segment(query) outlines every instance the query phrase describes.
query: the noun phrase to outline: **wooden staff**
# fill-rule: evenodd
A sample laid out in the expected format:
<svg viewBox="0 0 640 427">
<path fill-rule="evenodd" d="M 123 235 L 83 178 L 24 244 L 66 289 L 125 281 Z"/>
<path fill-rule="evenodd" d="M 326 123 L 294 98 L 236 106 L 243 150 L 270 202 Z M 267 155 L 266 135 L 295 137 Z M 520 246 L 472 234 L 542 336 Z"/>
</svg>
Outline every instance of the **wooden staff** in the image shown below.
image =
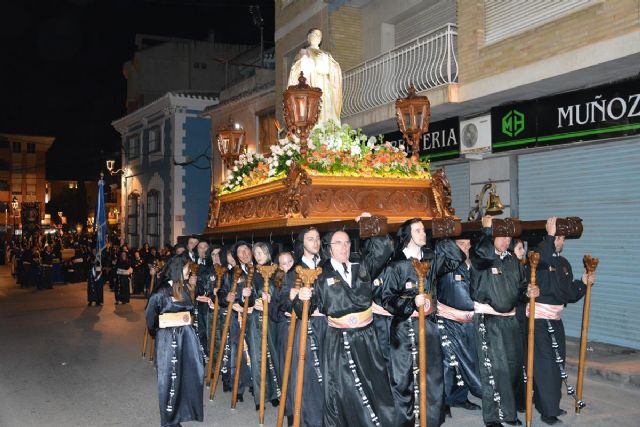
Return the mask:
<svg viewBox="0 0 640 427">
<path fill-rule="evenodd" d="M 149 336 L 148 332 L 148 328 L 145 321 L 142 351 L 142 358 L 145 358 L 146 354 L 146 349 Z M 155 273 L 151 274 L 151 279 L 149 295 L 153 293 L 155 286 L 157 268 L 155 264 L 153 268 L 154 272 Z M 150 356 L 149 360 L 153 360 L 154 343 L 154 339 L 152 337 L 151 341 Z"/>
<path fill-rule="evenodd" d="M 268 316 L 269 303 L 268 298 L 262 300 L 263 309 L 262 330 L 261 353 L 260 378 L 259 424 L 264 425 L 266 389 L 266 378 L 267 356 L 268 332 Z M 263 292 L 269 296 L 269 280 L 279 267 L 274 264 L 270 265 L 259 265 L 257 268 L 263 279 Z"/>
<path fill-rule="evenodd" d="M 527 364 L 526 406 L 526 423 L 527 427 L 531 427 L 533 414 L 532 405 L 533 396 L 534 356 L 535 317 L 535 303 L 536 297 L 532 296 L 529 296 L 529 308 L 528 331 Z M 528 253 L 528 257 L 530 269 L 530 286 L 536 286 L 536 271 L 540 259 L 540 255 L 538 252 L 530 251 Z"/>
<path fill-rule="evenodd" d="M 210 337 L 209 359 L 208 360 L 207 369 L 205 377 L 207 386 L 210 386 L 214 351 L 216 335 L 217 321 L 219 313 L 219 300 L 217 297 L 217 292 L 215 296 L 213 315 L 211 322 Z M 216 279 L 217 277 L 216 291 L 221 288 L 223 276 L 228 269 L 220 265 L 215 265 Z"/>
<path fill-rule="evenodd" d="M 295 396 L 294 405 L 294 420 L 293 427 L 299 427 L 301 422 L 301 409 L 304 375 L 304 364 L 306 349 L 307 333 L 309 314 L 309 309 L 310 301 L 306 299 L 303 303 L 299 342 L 299 355 L 298 359 Z M 318 276 L 322 272 L 322 268 L 306 269 L 300 266 L 296 266 L 296 273 L 301 277 L 305 288 L 310 288 Z"/>
<path fill-rule="evenodd" d="M 145 324 L 142 349 L 142 358 L 145 358 L 148 339 L 148 328 L 145 321 Z M 151 274 L 150 294 L 154 291 L 153 290 L 155 283 L 155 274 Z"/>
<path fill-rule="evenodd" d="M 290 371 L 291 365 L 293 348 L 295 336 L 295 329 L 297 318 L 296 312 L 292 308 L 291 312 L 290 323 L 287 340 L 287 349 L 284 362 L 282 384 L 282 390 L 277 419 L 276 427 L 282 427 L 285 411 L 289 382 Z M 302 281 L 301 276 L 297 275 L 294 288 L 299 289 Z"/>
<path fill-rule="evenodd" d="M 232 312 L 233 301 L 228 302 L 227 312 L 223 326 L 220 345 L 218 353 L 212 382 L 210 386 L 210 401 L 214 399 L 219 378 L 222 361 L 224 352 L 224 348 L 226 344 Z M 237 288 L 237 283 L 242 273 L 242 269 L 238 266 L 235 266 L 233 270 L 233 278 L 231 286 L 230 293 L 235 293 Z"/>
<path fill-rule="evenodd" d="M 583 312 L 580 347 L 579 356 L 578 375 L 576 390 L 576 401 L 575 412 L 579 414 L 584 404 L 582 400 L 583 394 L 583 385 L 586 356 L 587 341 L 591 299 L 591 290 L 593 284 L 588 277 L 586 287 L 586 292 L 584 301 Z M 599 263 L 599 259 L 586 254 L 583 258 L 583 263 L 588 276 L 592 275 L 595 271 Z"/>
<path fill-rule="evenodd" d="M 427 427 L 427 413 L 428 409 L 427 404 L 426 362 L 426 338 L 425 317 L 424 304 L 418 308 L 418 321 L 419 319 L 418 332 L 419 360 L 419 366 L 420 416 L 420 427 Z M 426 276 L 431 266 L 431 262 L 422 262 L 412 258 L 412 264 L 416 272 L 418 280 L 418 290 L 419 294 L 425 294 L 425 282 Z M 425 297 L 431 302 L 431 295 L 426 293 Z"/>
<path fill-rule="evenodd" d="M 231 408 L 234 410 L 237 402 L 237 394 L 239 386 L 242 358 L 244 351 L 244 347 L 246 327 L 249 304 L 250 297 L 246 297 L 244 301 L 240 331 L 237 349 L 236 363 L 235 365 L 236 369 L 235 371 L 231 401 Z M 254 267 L 252 265 L 248 265 L 248 270 L 247 279 L 244 288 L 252 287 L 253 278 L 255 271 Z"/>
</svg>

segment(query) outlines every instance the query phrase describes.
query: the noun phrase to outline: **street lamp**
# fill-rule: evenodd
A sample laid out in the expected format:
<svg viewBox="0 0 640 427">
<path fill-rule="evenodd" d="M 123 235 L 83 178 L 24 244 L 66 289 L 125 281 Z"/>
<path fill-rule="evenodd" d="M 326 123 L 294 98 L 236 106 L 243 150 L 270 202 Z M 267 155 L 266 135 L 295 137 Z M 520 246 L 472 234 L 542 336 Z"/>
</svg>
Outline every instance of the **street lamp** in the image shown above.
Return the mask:
<svg viewBox="0 0 640 427">
<path fill-rule="evenodd" d="M 15 219 L 16 215 L 15 214 L 18 209 L 19 204 L 17 199 L 15 195 L 12 199 L 11 204 L 13 215 L 12 213 L 13 221 L 13 235 L 17 234 L 16 233 L 16 223 Z"/>
<path fill-rule="evenodd" d="M 115 164 L 115 160 L 107 160 L 106 163 L 107 168 L 111 175 L 115 175 L 119 173 L 126 175 L 127 173 L 127 167 L 123 168 L 115 170 L 114 171 Z"/>
<path fill-rule="evenodd" d="M 283 96 L 284 118 L 288 128 L 292 133 L 300 138 L 300 151 L 303 158 L 306 154 L 307 148 L 307 139 L 310 132 L 317 122 L 321 107 L 322 90 L 318 88 L 309 86 L 306 81 L 302 71 L 298 79 L 299 84 L 288 87 Z"/>
<path fill-rule="evenodd" d="M 405 139 L 412 148 L 412 157 L 415 161 L 419 159 L 419 144 L 421 136 L 428 131 L 430 115 L 430 102 L 426 96 L 420 96 L 416 95 L 416 90 L 413 84 L 410 84 L 407 98 L 398 98 L 395 103 L 397 120 L 399 128 Z"/>
<path fill-rule="evenodd" d="M 231 169 L 238 158 L 242 154 L 247 151 L 247 146 L 245 142 L 245 130 L 237 123 L 233 124 L 231 119 L 229 119 L 229 124 L 219 129 L 217 135 L 217 145 L 225 166 L 227 169 Z"/>
</svg>

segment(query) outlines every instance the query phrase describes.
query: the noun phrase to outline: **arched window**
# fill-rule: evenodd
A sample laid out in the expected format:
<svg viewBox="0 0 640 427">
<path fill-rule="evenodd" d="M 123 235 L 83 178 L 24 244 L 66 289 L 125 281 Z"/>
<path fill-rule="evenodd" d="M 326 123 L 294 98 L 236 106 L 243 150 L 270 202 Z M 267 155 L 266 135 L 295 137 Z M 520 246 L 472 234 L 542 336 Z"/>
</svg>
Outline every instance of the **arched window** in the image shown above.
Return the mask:
<svg viewBox="0 0 640 427">
<path fill-rule="evenodd" d="M 159 247 L 160 241 L 161 220 L 160 211 L 161 211 L 160 204 L 160 193 L 156 190 L 150 190 L 147 195 L 147 224 L 146 222 L 147 237 L 146 241 L 152 246 Z"/>
<path fill-rule="evenodd" d="M 140 206 L 139 203 L 140 195 L 137 193 L 132 193 L 128 196 L 127 213 L 127 226 L 128 242 L 130 247 L 135 248 L 139 247 L 138 221 L 139 215 L 139 210 Z"/>
</svg>

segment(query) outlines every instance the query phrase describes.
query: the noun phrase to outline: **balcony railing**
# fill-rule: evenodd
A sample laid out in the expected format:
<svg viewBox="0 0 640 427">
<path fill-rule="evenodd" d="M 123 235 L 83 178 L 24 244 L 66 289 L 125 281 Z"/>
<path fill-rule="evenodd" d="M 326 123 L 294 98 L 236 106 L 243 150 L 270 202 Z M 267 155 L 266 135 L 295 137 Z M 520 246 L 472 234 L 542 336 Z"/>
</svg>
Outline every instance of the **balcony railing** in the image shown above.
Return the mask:
<svg viewBox="0 0 640 427">
<path fill-rule="evenodd" d="M 457 34 L 457 25 L 450 23 L 441 28 L 425 34 L 361 64 L 345 73 L 343 80 L 343 97 L 344 101 L 342 117 L 348 117 L 394 101 L 399 97 L 406 97 L 409 84 L 413 83 L 418 92 L 456 82 L 458 75 L 458 66 L 456 58 Z"/>
</svg>

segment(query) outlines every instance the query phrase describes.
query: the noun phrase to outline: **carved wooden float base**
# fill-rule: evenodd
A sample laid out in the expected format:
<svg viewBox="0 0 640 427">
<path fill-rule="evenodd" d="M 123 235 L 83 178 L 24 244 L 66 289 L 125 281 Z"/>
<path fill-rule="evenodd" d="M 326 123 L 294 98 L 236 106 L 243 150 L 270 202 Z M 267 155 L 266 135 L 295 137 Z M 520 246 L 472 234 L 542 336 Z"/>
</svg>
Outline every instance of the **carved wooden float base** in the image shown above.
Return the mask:
<svg viewBox="0 0 640 427">
<path fill-rule="evenodd" d="M 301 167 L 292 167 L 288 175 L 282 179 L 220 196 L 212 195 L 209 222 L 205 234 L 211 234 L 285 228 L 353 219 L 364 211 L 387 217 L 389 223 L 399 223 L 414 217 L 426 219 L 455 217 L 451 207 L 450 188 L 444 173 L 440 169 L 428 179 L 359 177 L 311 176 Z"/>
</svg>

